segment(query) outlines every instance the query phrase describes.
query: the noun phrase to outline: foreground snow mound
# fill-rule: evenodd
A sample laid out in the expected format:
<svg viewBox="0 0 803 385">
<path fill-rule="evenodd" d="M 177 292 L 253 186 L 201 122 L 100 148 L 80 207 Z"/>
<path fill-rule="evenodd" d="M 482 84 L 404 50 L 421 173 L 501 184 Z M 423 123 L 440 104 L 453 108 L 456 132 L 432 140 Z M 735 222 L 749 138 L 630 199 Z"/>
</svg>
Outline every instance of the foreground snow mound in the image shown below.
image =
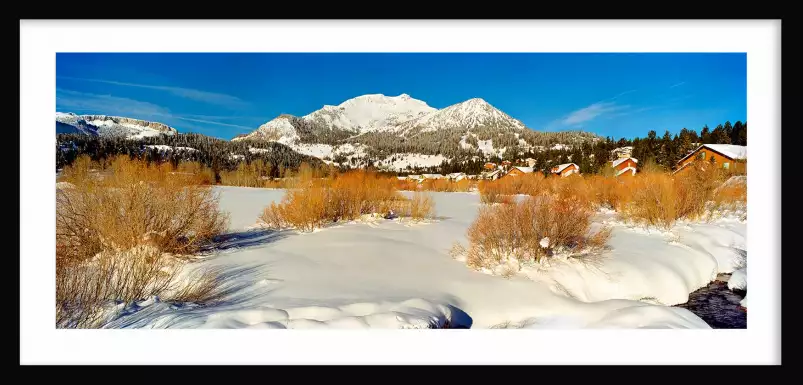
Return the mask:
<svg viewBox="0 0 803 385">
<path fill-rule="evenodd" d="M 612 328 L 619 329 L 624 328 L 663 329 L 694 329 L 698 328 L 707 329 L 711 327 L 688 310 L 680 308 L 650 305 L 645 304 L 625 307 L 612 311 L 596 321 L 586 323 L 576 317 L 558 316 L 528 319 L 518 323 L 512 324 L 508 323 L 495 326 L 495 328 L 542 329 L 572 329 L 583 328 L 606 329 Z"/>
<path fill-rule="evenodd" d="M 135 305 L 122 311 L 105 327 L 174 328 L 437 328 L 454 327 L 491 328 L 499 325 L 553 328 L 708 328 L 707 324 L 688 310 L 664 306 L 687 302 L 689 293 L 708 284 L 721 269 L 720 263 L 740 256 L 730 245 L 744 243 L 744 224 L 690 225 L 671 236 L 633 231 L 625 227 L 615 227 L 607 251 L 595 259 L 568 259 L 506 279 L 474 271 L 448 254 L 455 241 L 466 244 L 465 235 L 480 206 L 478 194 L 433 193 L 440 220 L 424 226 L 408 226 L 391 219 L 370 224 L 349 222 L 323 231 L 300 235 L 289 231 L 247 230 L 266 205 L 283 197 L 281 190 L 222 187 L 220 208 L 230 213 L 230 235 L 211 257 L 199 263 L 205 267 L 218 269 L 225 296 L 218 302 L 209 304 L 153 303 Z"/>
<path fill-rule="evenodd" d="M 186 304 L 169 304 L 151 300 L 135 304 L 123 310 L 120 317 L 104 326 L 108 328 L 133 327 L 158 328 L 208 328 L 215 329 L 248 328 L 272 329 L 347 328 L 422 329 L 443 328 L 452 317 L 451 307 L 421 299 L 413 299 L 400 302 L 371 302 L 353 303 L 336 306 L 329 304 L 279 308 L 275 308 L 266 304 L 258 307 L 247 307 L 227 306 L 208 308 Z"/>
<path fill-rule="evenodd" d="M 747 275 L 746 268 L 741 268 L 741 269 L 734 271 L 731 276 L 728 280 L 728 288 L 732 290 L 747 290 Z"/>
</svg>

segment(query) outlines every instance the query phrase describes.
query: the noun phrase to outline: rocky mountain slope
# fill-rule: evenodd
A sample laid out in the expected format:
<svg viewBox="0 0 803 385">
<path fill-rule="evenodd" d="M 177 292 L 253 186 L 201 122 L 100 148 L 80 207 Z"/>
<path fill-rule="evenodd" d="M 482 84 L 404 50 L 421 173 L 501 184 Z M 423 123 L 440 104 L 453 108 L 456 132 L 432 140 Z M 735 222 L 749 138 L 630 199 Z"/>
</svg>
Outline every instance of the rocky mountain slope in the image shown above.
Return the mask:
<svg viewBox="0 0 803 385">
<path fill-rule="evenodd" d="M 176 129 L 161 123 L 123 117 L 100 115 L 79 115 L 72 113 L 65 113 L 57 112 L 55 117 L 56 121 L 56 133 L 78 133 L 108 137 L 123 137 L 131 139 L 141 138 L 162 135 L 173 135 L 177 133 Z"/>
<path fill-rule="evenodd" d="M 502 156 L 546 149 L 556 145 L 566 147 L 600 139 L 596 135 L 580 132 L 539 132 L 528 128 L 520 121 L 512 117 L 480 98 L 473 98 L 439 110 L 431 107 L 427 103 L 404 94 L 397 96 L 371 94 L 349 99 L 337 106 L 328 106 L 301 117 L 284 114 L 264 124 L 252 133 L 234 138 L 233 140 L 273 141 L 285 144 L 299 152 L 339 164 L 362 165 L 371 164 L 392 169 L 400 169 L 409 166 L 431 167 L 445 161 Z"/>
</svg>

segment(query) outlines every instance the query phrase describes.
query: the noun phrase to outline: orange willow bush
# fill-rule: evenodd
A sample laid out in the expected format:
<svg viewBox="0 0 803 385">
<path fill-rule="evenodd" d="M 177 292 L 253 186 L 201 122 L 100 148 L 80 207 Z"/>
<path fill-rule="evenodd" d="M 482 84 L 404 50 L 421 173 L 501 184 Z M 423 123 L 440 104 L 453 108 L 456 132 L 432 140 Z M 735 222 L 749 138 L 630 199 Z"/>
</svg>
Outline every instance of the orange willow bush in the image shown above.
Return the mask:
<svg viewBox="0 0 803 385">
<path fill-rule="evenodd" d="M 630 195 L 629 191 L 632 189 L 631 183 L 633 179 L 632 177 L 610 177 L 594 175 L 589 177 L 585 177 L 590 189 L 592 195 L 591 197 L 597 206 L 604 207 L 615 210 L 620 210 L 622 204 L 627 201 Z"/>
<path fill-rule="evenodd" d="M 273 203 L 265 208 L 260 218 L 269 228 L 295 228 L 302 231 L 311 231 L 328 223 L 344 220 L 355 220 L 365 214 L 386 213 L 392 210 L 401 215 L 411 216 L 415 219 L 422 219 L 430 216 L 434 206 L 431 199 L 417 193 L 411 201 L 397 191 L 397 179 L 380 176 L 373 172 L 359 170 L 337 175 L 333 174 L 324 179 L 317 179 L 308 175 L 299 177 L 293 187 L 289 190 L 280 203 Z"/>
<path fill-rule="evenodd" d="M 550 192 L 527 198 L 521 201 L 502 205 L 481 207 L 477 218 L 468 230 L 469 247 L 467 251 L 467 263 L 474 268 L 491 268 L 512 259 L 521 263 L 539 262 L 545 257 L 551 256 L 556 251 L 592 251 L 603 247 L 610 236 L 610 229 L 605 228 L 594 234 L 589 234 L 591 218 L 594 213 L 592 205 L 582 197 L 571 194 L 570 189 L 552 193 Z"/>
<path fill-rule="evenodd" d="M 101 177 L 94 177 L 85 170 L 76 169 L 87 165 L 83 161 L 72 167 L 64 167 L 64 180 L 72 183 L 72 188 L 57 189 L 57 241 L 71 258 L 86 258 L 106 249 L 128 249 L 144 243 L 152 244 L 162 251 L 178 254 L 191 254 L 225 229 L 227 217 L 218 210 L 218 197 L 209 187 L 196 185 L 200 177 L 194 174 L 176 174 L 169 163 L 148 165 L 141 161 L 132 161 L 125 155 L 114 159 L 110 167 L 110 173 Z"/>
<path fill-rule="evenodd" d="M 243 162 L 239 163 L 236 169 L 231 171 L 223 171 L 219 173 L 220 179 L 220 183 L 223 185 L 247 187 L 269 187 L 271 173 L 273 169 L 273 165 L 268 162 L 264 162 L 261 158 L 249 163 Z"/>
<path fill-rule="evenodd" d="M 477 182 L 465 178 L 458 181 L 454 181 L 446 179 L 427 179 L 420 183 L 418 181 L 410 180 L 399 180 L 396 185 L 399 190 L 410 191 L 420 191 L 449 192 L 468 192 L 477 187 Z"/>
<path fill-rule="evenodd" d="M 696 162 L 674 176 L 660 170 L 653 170 L 640 173 L 628 183 L 630 194 L 625 203 L 621 204 L 621 212 L 622 216 L 633 221 L 662 227 L 669 228 L 679 219 L 683 218 L 692 220 L 701 218 L 705 213 L 711 202 L 718 205 L 737 202 L 743 197 L 746 204 L 746 190 L 744 196 L 736 189 L 734 193 L 717 191 L 730 173 L 709 165 L 704 162 Z"/>
<path fill-rule="evenodd" d="M 152 295 L 163 295 L 176 288 L 175 276 L 181 261 L 167 254 L 190 254 L 196 252 L 226 228 L 226 218 L 218 209 L 218 199 L 210 187 L 197 184 L 207 176 L 192 172 L 198 167 L 187 164 L 178 167 L 183 171 L 178 172 L 168 163 L 150 165 L 121 156 L 111 160 L 104 175 L 91 172 L 98 165 L 82 157 L 63 170 L 63 181 L 70 183 L 57 187 L 56 227 L 57 321 L 58 327 L 94 327 L 99 319 L 99 312 L 106 301 L 134 301 Z M 202 273 L 190 287 L 179 290 L 182 298 L 204 299 L 216 285 L 215 275 Z"/>
<path fill-rule="evenodd" d="M 411 218 L 415 220 L 419 220 L 430 219 L 434 214 L 434 202 L 431 196 L 424 192 L 416 191 L 411 199 L 403 203 L 400 215 Z"/>
<path fill-rule="evenodd" d="M 582 177 L 578 176 L 573 176 L 565 178 L 550 177 L 546 177 L 539 172 L 529 174 L 504 177 L 494 181 L 480 181 L 478 188 L 481 197 L 481 201 L 488 204 L 508 202 L 512 200 L 511 196 L 520 194 L 534 196 L 555 191 L 562 186 L 566 184 L 570 184 L 578 189 L 582 188 L 584 192 L 588 191 L 582 182 Z"/>
</svg>

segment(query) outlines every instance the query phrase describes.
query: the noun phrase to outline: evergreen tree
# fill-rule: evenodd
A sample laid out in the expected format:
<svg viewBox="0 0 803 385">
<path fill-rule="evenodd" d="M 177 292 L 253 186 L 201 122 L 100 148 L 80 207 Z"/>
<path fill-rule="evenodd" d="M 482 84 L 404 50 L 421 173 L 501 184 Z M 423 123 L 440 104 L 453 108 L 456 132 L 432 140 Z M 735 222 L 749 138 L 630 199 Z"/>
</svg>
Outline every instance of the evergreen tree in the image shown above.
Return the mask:
<svg viewBox="0 0 803 385">
<path fill-rule="evenodd" d="M 724 131 L 728 138 L 728 142 L 724 144 L 732 144 L 733 140 L 733 132 L 734 130 L 729 120 L 724 125 Z"/>
<path fill-rule="evenodd" d="M 730 144 L 730 137 L 727 133 L 724 127 L 720 124 L 711 132 L 710 139 L 712 144 Z"/>
<path fill-rule="evenodd" d="M 737 121 L 733 126 L 733 130 L 731 134 L 731 143 L 738 145 L 746 145 L 746 128 L 741 121 Z"/>
<path fill-rule="evenodd" d="M 707 125 L 705 125 L 702 129 L 700 134 L 700 138 L 701 144 L 707 144 L 712 143 L 710 135 L 710 131 Z"/>
<path fill-rule="evenodd" d="M 742 129 L 739 134 L 738 140 L 738 144 L 741 145 L 746 146 L 747 144 L 747 125 L 746 121 L 743 125 Z"/>
</svg>

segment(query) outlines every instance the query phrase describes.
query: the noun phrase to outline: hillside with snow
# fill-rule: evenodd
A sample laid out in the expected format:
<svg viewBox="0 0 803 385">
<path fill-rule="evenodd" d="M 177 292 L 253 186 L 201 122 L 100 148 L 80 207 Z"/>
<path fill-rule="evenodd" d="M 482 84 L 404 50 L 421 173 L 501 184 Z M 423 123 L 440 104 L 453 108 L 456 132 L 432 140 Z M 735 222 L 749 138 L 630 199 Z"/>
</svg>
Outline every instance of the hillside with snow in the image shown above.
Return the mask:
<svg viewBox="0 0 803 385">
<path fill-rule="evenodd" d="M 278 142 L 289 146 L 300 153 L 317 157 L 329 163 L 356 166 L 372 164 L 392 170 L 402 170 L 409 167 L 433 167 L 446 160 L 484 158 L 528 151 L 542 151 L 548 148 L 567 148 L 585 141 L 598 139 L 594 134 L 576 133 L 537 132 L 479 97 L 474 98 L 440 109 L 433 108 L 423 101 L 404 94 L 397 96 L 370 94 L 349 99 L 336 106 L 329 105 L 302 117 L 283 114 L 264 124 L 251 133 L 233 138 L 232 141 L 249 140 Z"/>
<path fill-rule="evenodd" d="M 351 136 L 395 126 L 401 123 L 427 115 L 438 110 L 429 106 L 425 102 L 412 98 L 406 94 L 393 97 L 377 94 L 370 94 L 356 97 L 345 101 L 337 106 L 326 105 L 322 108 L 300 118 L 296 118 L 291 115 L 284 114 L 262 125 L 252 133 L 234 138 L 233 140 L 252 139 L 257 139 L 289 143 L 300 142 L 304 133 L 304 128 L 297 126 L 301 125 L 320 131 L 347 132 Z"/>
<path fill-rule="evenodd" d="M 392 128 L 392 130 L 404 136 L 414 135 L 420 132 L 429 132 L 454 129 L 463 130 L 475 130 L 484 128 L 507 131 L 520 131 L 526 128 L 524 124 L 491 105 L 483 99 L 474 98 L 425 115 L 418 118 L 404 122 Z"/>
<path fill-rule="evenodd" d="M 79 115 L 72 113 L 68 113 L 56 112 L 56 133 L 76 133 L 107 137 L 122 137 L 130 139 L 137 139 L 148 137 L 163 135 L 173 135 L 177 133 L 176 129 L 162 123 L 124 117 L 109 116 L 103 115 Z"/>
</svg>

